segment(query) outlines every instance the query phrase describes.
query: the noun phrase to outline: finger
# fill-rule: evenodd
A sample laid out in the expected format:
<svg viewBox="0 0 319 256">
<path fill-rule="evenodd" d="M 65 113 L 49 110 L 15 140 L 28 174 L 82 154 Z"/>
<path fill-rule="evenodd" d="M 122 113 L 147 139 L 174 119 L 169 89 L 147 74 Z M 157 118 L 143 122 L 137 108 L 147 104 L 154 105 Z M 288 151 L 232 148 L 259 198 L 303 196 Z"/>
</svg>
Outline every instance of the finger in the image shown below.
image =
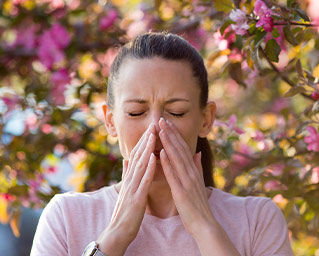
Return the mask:
<svg viewBox="0 0 319 256">
<path fill-rule="evenodd" d="M 187 178 L 188 176 L 185 164 L 185 162 L 182 157 L 180 153 L 170 139 L 169 136 L 165 130 L 161 130 L 159 134 L 160 136 L 161 141 L 164 148 L 167 156 L 171 164 L 174 169 L 178 174 L 178 176 L 180 179 L 184 177 Z"/>
<path fill-rule="evenodd" d="M 190 151 L 189 147 L 173 123 L 168 120 L 164 120 L 164 118 L 162 122 L 163 128 L 167 130 L 167 134 L 169 134 L 172 142 L 180 152 L 184 159 L 184 161 L 188 161 L 187 162 L 186 166 L 191 168 L 195 167 L 192 154 Z"/>
<path fill-rule="evenodd" d="M 166 121 L 162 118 L 161 117 L 160 123 L 160 127 L 166 132 L 172 143 L 176 148 L 176 149 L 180 154 L 182 159 L 185 164 L 185 171 L 191 174 L 192 170 L 191 169 L 195 168 L 194 162 L 193 161 L 193 157 L 187 144 L 180 134 L 179 133 L 176 128 L 169 127 L 173 124 L 167 120 Z M 170 156 L 169 152 L 167 152 L 169 157 Z"/>
<path fill-rule="evenodd" d="M 166 121 L 167 125 L 168 123 L 167 129 L 172 132 L 170 133 L 173 134 L 176 139 L 180 144 L 181 146 L 185 151 L 185 153 L 189 153 L 189 157 L 192 157 L 189 147 L 179 132 L 175 126 L 171 121 L 167 120 Z"/>
<path fill-rule="evenodd" d="M 132 180 L 132 187 L 133 191 L 136 191 L 140 185 L 141 180 L 142 178 L 145 174 L 151 155 L 153 152 L 155 148 L 155 144 L 156 140 L 155 135 L 152 133 L 150 136 L 146 146 L 143 150 L 144 150 L 134 169 L 134 172 Z"/>
<path fill-rule="evenodd" d="M 151 133 L 153 133 L 154 129 L 154 124 L 152 123 L 144 133 L 137 144 L 131 152 L 130 157 L 128 168 L 129 172 L 130 172 L 129 177 L 132 177 L 134 171 L 136 164 L 136 162 L 140 159 L 141 155 L 145 148 L 147 144 L 147 142 Z M 131 171 L 132 169 L 133 171 Z"/>
<path fill-rule="evenodd" d="M 156 158 L 153 152 L 151 155 L 148 162 L 147 168 L 138 188 L 137 192 L 140 196 L 141 195 L 147 196 L 152 183 L 156 168 Z"/>
<path fill-rule="evenodd" d="M 182 185 L 174 173 L 174 171 L 170 163 L 167 155 L 164 149 L 163 148 L 160 152 L 160 159 L 163 171 L 167 181 L 172 191 L 174 191 L 179 187 Z"/>
<path fill-rule="evenodd" d="M 196 166 L 196 167 L 200 174 L 203 179 L 203 172 L 201 160 L 201 152 L 199 152 L 195 154 L 194 157 L 194 162 Z"/>
<path fill-rule="evenodd" d="M 123 179 L 127 173 L 128 165 L 128 163 L 129 161 L 125 159 L 123 159 L 122 163 L 123 167 L 122 176 L 122 181 Z"/>
</svg>

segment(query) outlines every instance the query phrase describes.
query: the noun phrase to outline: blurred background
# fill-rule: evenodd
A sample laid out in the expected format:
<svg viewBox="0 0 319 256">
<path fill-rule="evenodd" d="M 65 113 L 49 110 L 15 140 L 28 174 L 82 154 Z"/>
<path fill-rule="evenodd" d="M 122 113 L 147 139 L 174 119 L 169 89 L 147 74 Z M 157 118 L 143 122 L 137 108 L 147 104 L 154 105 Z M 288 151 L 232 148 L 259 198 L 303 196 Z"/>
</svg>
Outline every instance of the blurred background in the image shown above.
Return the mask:
<svg viewBox="0 0 319 256">
<path fill-rule="evenodd" d="M 203 56 L 208 72 L 210 88 L 210 98 L 217 103 L 217 114 L 214 128 L 208 137 L 214 152 L 215 162 L 213 177 L 218 188 L 239 196 L 270 196 L 283 212 L 288 225 L 291 242 L 296 255 L 319 255 L 319 82 L 319 42 L 318 37 L 319 11 L 319 1 L 313 0 L 187 0 L 147 0 L 2 0 L 0 5 L 0 252 L 4 255 L 29 255 L 36 226 L 42 210 L 54 194 L 69 191 L 91 191 L 120 181 L 122 162 L 116 139 L 108 135 L 103 123 L 102 105 L 106 100 L 107 79 L 110 67 L 120 46 L 142 33 L 149 31 L 166 31 L 179 34 L 191 43 Z"/>
</svg>

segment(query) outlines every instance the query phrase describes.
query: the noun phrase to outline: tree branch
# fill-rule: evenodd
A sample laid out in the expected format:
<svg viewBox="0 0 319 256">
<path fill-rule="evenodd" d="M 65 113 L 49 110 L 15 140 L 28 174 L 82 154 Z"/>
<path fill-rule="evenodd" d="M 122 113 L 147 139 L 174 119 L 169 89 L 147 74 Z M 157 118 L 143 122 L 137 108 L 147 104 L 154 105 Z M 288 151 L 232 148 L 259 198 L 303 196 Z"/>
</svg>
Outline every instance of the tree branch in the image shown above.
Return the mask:
<svg viewBox="0 0 319 256">
<path fill-rule="evenodd" d="M 297 85 L 292 81 L 277 68 L 270 60 L 261 46 L 259 46 L 259 49 L 267 61 L 268 63 L 275 72 L 279 75 L 282 80 L 286 82 L 286 83 L 292 87 L 296 87 Z M 301 93 L 304 97 L 313 101 L 314 101 L 311 96 L 304 93 Z"/>
</svg>

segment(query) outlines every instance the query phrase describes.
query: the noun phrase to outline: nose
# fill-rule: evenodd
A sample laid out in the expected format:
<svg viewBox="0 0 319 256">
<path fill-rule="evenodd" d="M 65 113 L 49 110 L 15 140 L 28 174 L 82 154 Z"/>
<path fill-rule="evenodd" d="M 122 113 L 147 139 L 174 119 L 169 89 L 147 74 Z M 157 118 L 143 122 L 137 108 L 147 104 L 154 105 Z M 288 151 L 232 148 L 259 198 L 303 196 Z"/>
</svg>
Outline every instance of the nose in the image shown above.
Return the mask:
<svg viewBox="0 0 319 256">
<path fill-rule="evenodd" d="M 151 117 L 151 122 L 155 124 L 156 132 L 156 134 L 159 134 L 160 130 L 159 123 L 159 121 L 162 116 L 162 114 L 156 111 L 156 113 L 154 113 Z"/>
<path fill-rule="evenodd" d="M 157 138 L 158 140 L 159 138 L 159 133 L 161 129 L 159 125 L 159 121 L 160 119 L 163 115 L 162 116 L 162 111 L 159 109 L 155 109 L 157 110 L 150 111 L 149 119 L 148 120 L 150 126 L 151 123 L 155 124 L 155 134 Z"/>
</svg>

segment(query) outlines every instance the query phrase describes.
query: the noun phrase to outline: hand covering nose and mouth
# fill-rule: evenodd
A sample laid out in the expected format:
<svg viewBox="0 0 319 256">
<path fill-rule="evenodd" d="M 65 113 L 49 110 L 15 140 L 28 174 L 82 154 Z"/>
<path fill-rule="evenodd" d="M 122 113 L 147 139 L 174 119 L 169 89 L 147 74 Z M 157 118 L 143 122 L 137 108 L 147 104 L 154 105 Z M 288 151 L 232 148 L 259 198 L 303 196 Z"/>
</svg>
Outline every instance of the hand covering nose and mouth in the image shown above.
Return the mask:
<svg viewBox="0 0 319 256">
<path fill-rule="evenodd" d="M 160 160 L 160 152 L 162 148 L 163 150 L 163 146 L 162 144 L 159 136 L 160 128 L 158 124 L 158 122 L 155 126 L 156 130 L 156 135 L 155 133 L 156 139 L 156 143 L 155 147 L 154 152 L 153 152 L 156 157 L 157 160 Z"/>
</svg>

